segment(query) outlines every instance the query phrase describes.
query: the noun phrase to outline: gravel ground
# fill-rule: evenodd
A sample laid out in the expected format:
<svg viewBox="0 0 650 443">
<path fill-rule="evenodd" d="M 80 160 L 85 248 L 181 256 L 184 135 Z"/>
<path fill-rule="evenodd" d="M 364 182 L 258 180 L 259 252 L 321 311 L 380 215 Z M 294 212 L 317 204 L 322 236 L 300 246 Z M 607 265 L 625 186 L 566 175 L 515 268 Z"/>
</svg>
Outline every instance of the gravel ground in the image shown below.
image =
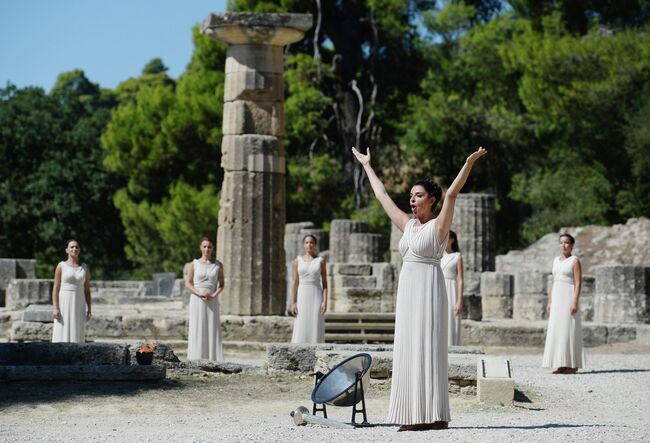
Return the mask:
<svg viewBox="0 0 650 443">
<path fill-rule="evenodd" d="M 562 441 L 650 441 L 650 427 L 647 412 L 650 405 L 650 353 L 630 354 L 634 349 L 603 349 L 599 354 L 588 353 L 587 369 L 575 375 L 552 375 L 549 370 L 540 368 L 541 355 L 511 355 L 514 350 L 500 349 L 499 355 L 510 355 L 517 389 L 516 401 L 513 407 L 485 407 L 478 404 L 475 397 L 451 396 L 452 420 L 449 430 L 397 433 L 397 426 L 385 423 L 391 384 L 385 381 L 374 381 L 367 392 L 369 419 L 376 426 L 351 430 L 339 430 L 312 425 L 300 427 L 294 425 L 288 413 L 299 405 L 311 406 L 309 399 L 312 383 L 311 378 L 286 375 L 267 376 L 258 374 L 221 375 L 204 377 L 172 376 L 161 385 L 147 385 L 95 383 L 24 383 L 0 384 L 0 441 L 96 442 L 113 441 L 229 441 L 341 441 L 348 438 L 357 441 L 469 441 L 492 442 L 518 441 L 535 442 Z M 329 407 L 329 417 L 349 422 L 351 409 Z"/>
</svg>

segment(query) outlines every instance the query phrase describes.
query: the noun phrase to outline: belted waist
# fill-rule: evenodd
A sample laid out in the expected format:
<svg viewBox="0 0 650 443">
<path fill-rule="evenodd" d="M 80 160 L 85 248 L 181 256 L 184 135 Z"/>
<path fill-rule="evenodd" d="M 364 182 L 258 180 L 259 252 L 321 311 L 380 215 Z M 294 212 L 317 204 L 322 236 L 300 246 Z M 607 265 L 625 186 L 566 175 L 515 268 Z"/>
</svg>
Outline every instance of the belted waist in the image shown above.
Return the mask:
<svg viewBox="0 0 650 443">
<path fill-rule="evenodd" d="M 75 291 L 77 290 L 79 286 L 77 284 L 67 283 L 61 283 L 60 290 L 67 291 Z"/>
<path fill-rule="evenodd" d="M 553 281 L 556 282 L 561 282 L 570 284 L 574 284 L 574 280 L 572 278 L 557 276 L 559 277 L 554 277 Z"/>
<path fill-rule="evenodd" d="M 319 287 L 321 286 L 321 282 L 319 281 L 301 280 L 299 282 L 300 285 L 304 285 L 319 286 Z"/>
<path fill-rule="evenodd" d="M 207 284 L 203 283 L 205 284 L 196 284 L 193 286 L 197 289 L 202 289 L 206 290 L 211 291 L 215 288 L 214 287 L 212 284 Z"/>
<path fill-rule="evenodd" d="M 434 265 L 438 265 L 440 264 L 440 260 L 435 258 L 419 257 L 414 257 L 410 256 L 412 257 L 403 257 L 403 263 L 411 262 L 416 263 L 421 263 Z"/>
</svg>

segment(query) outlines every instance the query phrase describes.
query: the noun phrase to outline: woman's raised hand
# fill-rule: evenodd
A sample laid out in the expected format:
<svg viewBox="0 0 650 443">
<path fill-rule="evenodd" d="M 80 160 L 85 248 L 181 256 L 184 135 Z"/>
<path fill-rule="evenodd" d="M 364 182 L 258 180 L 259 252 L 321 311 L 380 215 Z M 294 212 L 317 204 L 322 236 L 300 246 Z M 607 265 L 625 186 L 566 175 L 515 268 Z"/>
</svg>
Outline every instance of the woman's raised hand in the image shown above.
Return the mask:
<svg viewBox="0 0 650 443">
<path fill-rule="evenodd" d="M 486 151 L 483 147 L 479 147 L 479 149 L 468 156 L 467 161 L 470 165 L 473 165 L 475 161 L 486 154 L 487 154 L 487 149 Z"/>
<path fill-rule="evenodd" d="M 352 152 L 353 154 L 361 164 L 365 166 L 366 165 L 370 163 L 371 156 L 370 153 L 370 147 L 366 148 L 367 150 L 367 154 L 363 154 L 358 151 L 355 147 L 352 147 Z"/>
</svg>

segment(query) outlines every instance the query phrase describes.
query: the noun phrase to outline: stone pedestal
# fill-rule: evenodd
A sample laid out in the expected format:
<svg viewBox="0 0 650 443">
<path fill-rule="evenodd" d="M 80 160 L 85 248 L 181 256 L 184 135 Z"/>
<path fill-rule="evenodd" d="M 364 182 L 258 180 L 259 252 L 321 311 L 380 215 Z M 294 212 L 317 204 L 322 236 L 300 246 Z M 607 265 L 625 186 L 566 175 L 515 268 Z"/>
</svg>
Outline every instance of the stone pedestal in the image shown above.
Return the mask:
<svg viewBox="0 0 650 443">
<path fill-rule="evenodd" d="M 365 222 L 345 219 L 336 219 L 331 221 L 330 230 L 330 261 L 334 263 L 348 263 L 351 254 L 350 235 L 353 233 L 365 233 L 368 231 L 368 227 Z"/>
<path fill-rule="evenodd" d="M 594 321 L 602 323 L 648 323 L 650 319 L 650 267 L 632 266 L 598 266 L 595 272 Z"/>
<path fill-rule="evenodd" d="M 310 14 L 273 14 L 229 13 L 225 14 L 212 14 L 202 22 L 202 32 L 215 39 L 229 44 L 225 69 L 222 159 L 224 178 L 221 194 L 217 240 L 217 257 L 223 262 L 225 271 L 225 290 L 221 297 L 221 310 L 222 314 L 261 315 L 279 314 L 284 311 L 286 298 L 284 234 L 285 226 L 285 163 L 283 139 L 284 113 L 283 46 L 300 40 L 313 23 Z"/>
<path fill-rule="evenodd" d="M 457 233 L 461 252 L 464 260 L 465 270 L 478 272 L 489 271 L 494 271 L 495 267 L 495 196 L 490 194 L 466 194 L 460 193 L 457 198 L 452 229 Z"/>
</svg>

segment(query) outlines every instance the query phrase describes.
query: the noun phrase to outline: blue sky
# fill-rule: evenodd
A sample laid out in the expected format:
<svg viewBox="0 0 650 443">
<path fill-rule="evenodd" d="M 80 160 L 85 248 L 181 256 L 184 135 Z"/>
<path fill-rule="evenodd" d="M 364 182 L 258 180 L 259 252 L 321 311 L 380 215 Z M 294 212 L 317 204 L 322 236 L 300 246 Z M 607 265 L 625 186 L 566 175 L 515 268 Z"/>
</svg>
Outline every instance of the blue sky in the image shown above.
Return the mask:
<svg viewBox="0 0 650 443">
<path fill-rule="evenodd" d="M 13 0 L 0 0 L 0 88 L 5 87 L 8 81 L 20 87 L 39 86 L 49 91 L 54 84 L 59 73 L 81 68 L 90 80 L 106 88 L 114 88 L 121 82 L 131 77 L 138 76 L 146 63 L 153 58 L 160 57 L 169 68 L 169 75 L 176 78 L 184 71 L 192 53 L 191 28 L 213 12 L 225 12 L 226 0 Z"/>
</svg>

